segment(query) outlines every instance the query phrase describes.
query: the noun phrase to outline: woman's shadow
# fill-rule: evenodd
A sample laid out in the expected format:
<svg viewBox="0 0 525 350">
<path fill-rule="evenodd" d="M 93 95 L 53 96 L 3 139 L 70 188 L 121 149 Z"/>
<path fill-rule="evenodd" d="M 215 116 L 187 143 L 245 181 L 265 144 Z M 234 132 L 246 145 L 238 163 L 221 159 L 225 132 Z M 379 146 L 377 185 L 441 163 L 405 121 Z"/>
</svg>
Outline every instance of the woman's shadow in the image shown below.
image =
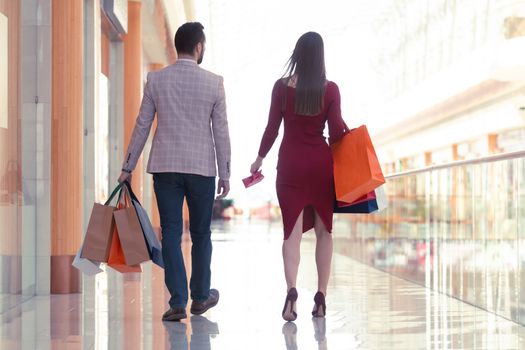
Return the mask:
<svg viewBox="0 0 525 350">
<path fill-rule="evenodd" d="M 312 320 L 314 331 L 314 337 L 317 342 L 319 350 L 327 350 L 328 348 L 326 334 L 326 318 L 322 317 L 320 318 L 312 318 Z M 287 350 L 298 350 L 297 339 L 297 325 L 293 322 L 288 322 L 283 325 L 282 330 Z"/>
<path fill-rule="evenodd" d="M 191 316 L 190 320 L 191 330 L 191 336 L 189 336 L 187 330 L 188 326 L 187 323 L 181 322 L 163 322 L 165 328 L 168 333 L 170 348 L 172 350 L 211 350 L 211 342 L 210 338 L 219 334 L 218 324 L 209 320 L 202 316 Z"/>
</svg>

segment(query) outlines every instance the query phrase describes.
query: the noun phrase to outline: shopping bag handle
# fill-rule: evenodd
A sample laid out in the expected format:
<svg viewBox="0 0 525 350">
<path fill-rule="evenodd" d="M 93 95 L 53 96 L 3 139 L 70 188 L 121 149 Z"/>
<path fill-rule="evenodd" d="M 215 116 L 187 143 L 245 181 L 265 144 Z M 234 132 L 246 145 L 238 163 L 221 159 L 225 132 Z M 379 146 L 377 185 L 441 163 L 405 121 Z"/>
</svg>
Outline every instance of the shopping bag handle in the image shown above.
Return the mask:
<svg viewBox="0 0 525 350">
<path fill-rule="evenodd" d="M 125 185 L 132 200 L 135 201 L 140 204 L 140 202 L 134 193 L 129 182 L 129 181 L 126 180 L 122 183 Z"/>
<path fill-rule="evenodd" d="M 115 188 L 108 199 L 107 200 L 104 205 L 109 205 L 109 204 L 115 196 L 121 189 L 123 185 L 123 183 L 119 183 Z"/>
</svg>

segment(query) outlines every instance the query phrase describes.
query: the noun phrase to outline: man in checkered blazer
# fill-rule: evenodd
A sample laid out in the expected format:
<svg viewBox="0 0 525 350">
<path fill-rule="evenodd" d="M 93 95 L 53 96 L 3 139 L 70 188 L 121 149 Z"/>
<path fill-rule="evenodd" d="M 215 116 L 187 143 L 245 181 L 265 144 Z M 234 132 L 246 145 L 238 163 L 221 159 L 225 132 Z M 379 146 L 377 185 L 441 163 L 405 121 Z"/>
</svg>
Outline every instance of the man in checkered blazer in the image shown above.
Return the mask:
<svg viewBox="0 0 525 350">
<path fill-rule="evenodd" d="M 223 198 L 229 193 L 230 163 L 231 153 L 223 82 L 223 78 L 199 67 L 205 50 L 205 37 L 202 24 L 196 22 L 183 24 L 176 32 L 175 41 L 178 58 L 176 63 L 156 72 L 149 73 L 140 110 L 123 165 L 119 183 L 129 178 L 137 163 L 149 134 L 153 119 L 157 114 L 157 129 L 154 136 L 147 169 L 153 175 L 155 192 L 159 210 L 162 230 L 162 252 L 165 265 L 165 283 L 171 295 L 169 303 L 170 307 L 163 316 L 163 320 L 172 321 L 186 318 L 186 307 L 188 300 L 188 286 L 181 246 L 181 240 L 183 223 L 182 208 L 184 197 L 187 201 L 190 217 L 190 231 L 192 242 L 192 271 L 190 286 L 192 302 L 191 309 L 192 314 L 201 314 L 217 304 L 219 297 L 218 290 L 210 289 L 212 244 L 210 226 L 215 193 L 215 178 L 218 169 L 217 199 Z"/>
</svg>

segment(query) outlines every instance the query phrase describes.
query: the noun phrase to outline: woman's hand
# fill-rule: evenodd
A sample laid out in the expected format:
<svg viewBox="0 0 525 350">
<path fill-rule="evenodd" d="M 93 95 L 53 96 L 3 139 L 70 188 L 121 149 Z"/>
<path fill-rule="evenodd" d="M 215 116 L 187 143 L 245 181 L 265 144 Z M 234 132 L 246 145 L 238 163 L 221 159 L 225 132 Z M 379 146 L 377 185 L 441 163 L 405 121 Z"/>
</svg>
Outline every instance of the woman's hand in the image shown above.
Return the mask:
<svg viewBox="0 0 525 350">
<path fill-rule="evenodd" d="M 263 158 L 259 156 L 258 155 L 254 163 L 251 164 L 250 170 L 251 174 L 253 174 L 257 172 L 261 167 L 263 162 Z"/>
</svg>

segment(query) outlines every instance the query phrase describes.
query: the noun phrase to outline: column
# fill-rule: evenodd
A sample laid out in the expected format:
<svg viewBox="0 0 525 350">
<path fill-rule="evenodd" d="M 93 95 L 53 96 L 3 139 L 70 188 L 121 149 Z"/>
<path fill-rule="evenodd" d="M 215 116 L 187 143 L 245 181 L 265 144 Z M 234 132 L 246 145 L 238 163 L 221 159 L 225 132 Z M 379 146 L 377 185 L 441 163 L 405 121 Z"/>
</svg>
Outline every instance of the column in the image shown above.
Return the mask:
<svg viewBox="0 0 525 350">
<path fill-rule="evenodd" d="M 51 211 L 51 293 L 80 293 L 80 272 L 70 265 L 81 242 L 83 214 L 83 117 L 83 1 L 53 0 L 52 5 L 52 120 Z"/>
<path fill-rule="evenodd" d="M 453 144 L 452 147 L 452 160 L 455 161 L 459 160 L 459 157 L 458 144 Z"/>
<path fill-rule="evenodd" d="M 99 115 L 101 103 L 100 96 L 101 46 L 101 17 L 100 0 L 82 0 L 84 4 L 84 77 L 83 81 L 84 93 L 83 143 L 84 185 L 84 192 L 83 237 L 86 231 L 92 208 L 92 203 L 96 202 L 100 203 L 104 200 L 101 196 L 101 185 L 97 179 L 100 169 L 107 169 L 108 164 L 103 164 L 100 150 L 97 146 L 107 141 L 100 136 L 100 125 L 101 115 Z M 82 320 L 81 327 L 82 336 L 81 343 L 83 348 L 90 348 L 96 341 L 96 334 L 100 326 L 96 319 L 96 310 L 99 305 L 107 305 L 109 299 L 96 294 L 97 282 L 104 283 L 107 279 L 106 273 L 96 276 L 83 276 L 82 303 L 84 309 L 79 315 Z M 60 332 L 60 327 L 52 326 L 52 331 Z M 58 312 L 65 312 L 62 308 Z"/>
<path fill-rule="evenodd" d="M 128 33 L 123 37 L 124 50 L 124 153 L 128 146 L 139 110 L 142 97 L 143 86 L 142 69 L 141 16 L 141 3 L 129 0 L 128 3 Z M 142 322 L 141 318 L 136 318 L 136 315 L 141 315 L 141 307 L 143 303 L 141 289 L 141 274 L 124 274 L 123 304 L 124 308 L 122 316 L 126 321 L 126 326 L 123 334 L 124 348 L 133 348 L 138 346 L 141 342 Z M 143 166 L 141 157 L 137 163 L 135 170 L 133 171 L 132 186 L 137 197 L 142 201 Z"/>
<path fill-rule="evenodd" d="M 496 154 L 500 152 L 500 150 L 498 146 L 498 135 L 496 134 L 488 134 L 487 138 L 487 142 L 488 154 L 491 155 Z"/>
<path fill-rule="evenodd" d="M 152 277 L 150 282 L 153 293 L 151 302 L 153 322 L 152 329 L 153 336 L 152 339 L 152 343 L 153 349 L 157 349 L 166 348 L 167 344 L 167 337 L 165 335 L 166 330 L 163 324 L 158 321 L 169 306 L 166 302 L 169 298 L 164 282 L 164 271 L 160 268 L 153 264 L 152 263 L 151 269 L 152 273 Z M 152 182 L 147 185 L 151 187 L 151 221 L 157 235 L 160 240 L 160 218 Z M 165 64 L 157 63 L 150 63 L 148 69 L 150 72 L 159 70 L 163 68 Z M 155 118 L 150 136 L 153 135 L 157 127 L 157 119 Z"/>
<path fill-rule="evenodd" d="M 428 151 L 424 153 L 425 162 L 425 166 L 428 166 L 432 165 L 432 152 Z"/>
<path fill-rule="evenodd" d="M 109 163 L 108 189 L 113 189 L 121 172 L 124 155 L 127 145 L 124 144 L 124 54 L 123 43 L 120 41 L 111 41 L 109 44 L 109 104 Z"/>
<path fill-rule="evenodd" d="M 142 54 L 141 31 L 141 3 L 129 0 L 128 3 L 128 33 L 124 37 L 124 114 L 124 149 L 126 150 L 130 140 L 139 110 L 142 97 L 143 86 L 142 69 Z M 142 156 L 137 163 L 132 179 L 132 186 L 137 197 L 142 198 L 143 171 Z"/>
<path fill-rule="evenodd" d="M 23 249 L 36 257 L 34 259 L 26 257 L 22 261 L 23 274 L 34 274 L 34 277 L 21 279 L 24 283 L 35 284 L 28 289 L 34 289 L 35 293 L 48 295 L 50 291 L 51 222 L 51 162 L 52 96 L 52 76 L 51 72 L 52 62 L 52 25 L 51 0 L 33 0 L 31 1 L 20 1 L 21 9 L 21 39 L 20 82 L 21 104 L 20 124 L 21 132 L 23 210 L 21 223 L 22 231 Z M 35 96 L 39 96 L 36 104 Z"/>
<path fill-rule="evenodd" d="M 84 180 L 83 188 L 84 192 L 84 203 L 86 203 L 84 210 L 84 216 L 83 233 L 87 228 L 88 224 L 93 202 L 102 200 L 95 195 L 101 196 L 97 191 L 96 175 L 99 167 L 107 168 L 108 164 L 100 164 L 96 162 L 97 144 L 103 141 L 97 136 L 97 120 L 99 116 L 99 108 L 100 104 L 99 97 L 100 94 L 99 89 L 100 84 L 99 77 L 101 69 L 101 47 L 100 0 L 84 0 L 84 23 L 85 41 L 83 46 L 85 51 L 83 68 L 84 72 L 83 87 L 84 91 L 83 96 L 84 113 L 83 124 L 84 135 L 83 148 Z"/>
</svg>

